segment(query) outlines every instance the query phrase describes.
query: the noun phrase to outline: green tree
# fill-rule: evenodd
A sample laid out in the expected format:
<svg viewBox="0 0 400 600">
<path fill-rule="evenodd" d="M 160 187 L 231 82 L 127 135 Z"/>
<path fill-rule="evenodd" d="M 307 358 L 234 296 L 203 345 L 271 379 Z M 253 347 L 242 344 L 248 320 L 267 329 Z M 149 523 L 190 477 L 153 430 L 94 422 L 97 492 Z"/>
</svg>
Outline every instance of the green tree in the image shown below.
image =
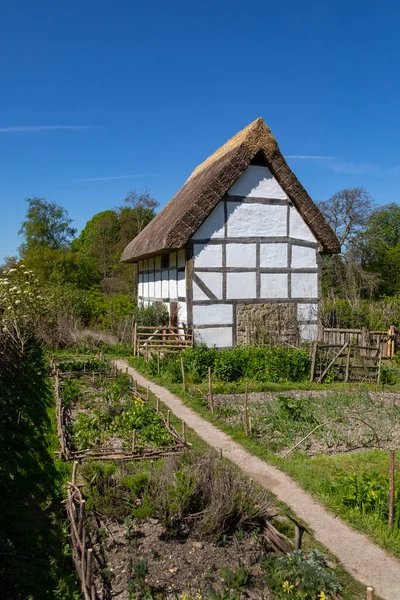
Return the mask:
<svg viewBox="0 0 400 600">
<path fill-rule="evenodd" d="M 117 254 L 116 246 L 118 242 L 120 225 L 117 212 L 113 210 L 106 210 L 95 215 L 88 221 L 78 237 L 72 244 L 72 248 L 81 255 L 91 260 L 101 279 L 108 277 L 112 274 L 112 271 L 119 258 Z"/>
<path fill-rule="evenodd" d="M 26 199 L 28 206 L 26 217 L 21 226 L 19 234 L 24 237 L 24 241 L 20 247 L 20 253 L 23 257 L 27 251 L 40 247 L 45 247 L 56 249 L 69 247 L 70 243 L 77 230 L 71 227 L 72 220 L 69 217 L 68 212 L 62 207 L 53 202 L 48 202 L 45 198 L 34 197 Z"/>
<path fill-rule="evenodd" d="M 395 203 L 391 203 L 374 212 L 370 218 L 366 230 L 353 242 L 354 250 L 358 258 L 364 269 L 371 273 L 379 273 L 380 277 L 379 294 L 393 295 L 400 292 L 400 206 Z"/>
</svg>

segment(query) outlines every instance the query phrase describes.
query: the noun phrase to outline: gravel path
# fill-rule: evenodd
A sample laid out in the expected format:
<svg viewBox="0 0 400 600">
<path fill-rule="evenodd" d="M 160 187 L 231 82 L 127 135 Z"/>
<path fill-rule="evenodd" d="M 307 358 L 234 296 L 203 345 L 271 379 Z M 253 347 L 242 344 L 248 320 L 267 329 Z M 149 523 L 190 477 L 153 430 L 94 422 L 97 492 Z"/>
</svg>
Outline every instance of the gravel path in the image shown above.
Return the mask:
<svg viewBox="0 0 400 600">
<path fill-rule="evenodd" d="M 287 504 L 313 531 L 315 537 L 337 557 L 349 573 L 362 583 L 375 588 L 375 592 L 384 600 L 400 600 L 400 562 L 378 547 L 364 535 L 357 532 L 343 522 L 340 518 L 336 517 L 297 485 L 289 476 L 246 451 L 239 443 L 235 442 L 226 434 L 185 405 L 179 398 L 164 388 L 148 380 L 122 360 L 115 360 L 116 365 L 124 371 L 128 365 L 128 372 L 137 380 L 139 385 L 147 387 L 167 405 L 176 416 L 181 419 L 201 438 L 211 446 L 217 449 L 222 449 L 224 456 L 236 464 L 247 475 L 275 494 L 277 498 Z"/>
</svg>

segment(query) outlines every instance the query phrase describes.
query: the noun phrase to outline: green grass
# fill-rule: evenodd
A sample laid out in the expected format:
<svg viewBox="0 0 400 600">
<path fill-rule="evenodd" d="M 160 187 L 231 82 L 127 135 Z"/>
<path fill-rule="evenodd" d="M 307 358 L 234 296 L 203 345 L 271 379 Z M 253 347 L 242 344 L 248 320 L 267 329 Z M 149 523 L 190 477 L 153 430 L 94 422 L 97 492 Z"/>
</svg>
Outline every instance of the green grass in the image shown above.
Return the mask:
<svg viewBox="0 0 400 600">
<path fill-rule="evenodd" d="M 71 466 L 57 459 L 58 443 L 56 432 L 54 398 L 48 374 L 48 360 L 38 349 L 32 349 L 22 364 L 4 381 L 1 393 L 0 466 L 0 571 L 2 597 L 9 600 L 76 599 L 80 598 L 76 575 L 69 552 L 68 535 L 65 524 L 65 512 L 60 503 L 65 493 L 64 483 L 70 478 Z"/>
</svg>

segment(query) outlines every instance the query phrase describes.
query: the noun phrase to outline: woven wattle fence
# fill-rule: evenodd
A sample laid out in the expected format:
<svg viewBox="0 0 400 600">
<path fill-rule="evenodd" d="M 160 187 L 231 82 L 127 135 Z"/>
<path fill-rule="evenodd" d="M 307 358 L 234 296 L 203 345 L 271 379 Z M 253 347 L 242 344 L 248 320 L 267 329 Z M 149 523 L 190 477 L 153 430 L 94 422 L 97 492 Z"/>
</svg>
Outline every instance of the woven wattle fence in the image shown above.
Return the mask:
<svg viewBox="0 0 400 600">
<path fill-rule="evenodd" d="M 72 481 L 67 483 L 67 490 L 68 498 L 64 500 L 70 525 L 70 535 L 73 560 L 81 581 L 81 587 L 82 595 L 85 600 L 98 600 L 94 581 L 93 560 L 93 552 L 92 548 L 88 547 L 86 537 L 85 512 L 85 501 L 83 497 L 79 486 L 76 482 L 76 471 L 78 463 L 75 462 L 73 468 Z"/>
</svg>

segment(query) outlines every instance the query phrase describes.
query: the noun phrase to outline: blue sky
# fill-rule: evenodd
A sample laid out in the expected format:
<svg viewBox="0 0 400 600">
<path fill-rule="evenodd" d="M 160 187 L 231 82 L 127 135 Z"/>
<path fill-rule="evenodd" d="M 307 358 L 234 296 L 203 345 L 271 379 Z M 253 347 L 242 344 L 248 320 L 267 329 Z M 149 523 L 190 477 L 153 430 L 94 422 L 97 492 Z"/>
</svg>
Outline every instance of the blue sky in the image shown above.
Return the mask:
<svg viewBox="0 0 400 600">
<path fill-rule="evenodd" d="M 179 0 L 143 2 L 119 0 L 112 2 L 80 0 L 65 2 L 20 0 L 16 2 L 0 2 L 0 256 L 14 254 L 20 241 L 16 235 L 27 208 L 23 198 L 39 195 L 66 207 L 79 230 L 94 213 L 121 204 L 128 189 L 148 189 L 163 205 L 178 190 L 193 168 L 241 128 L 260 115 L 268 122 L 285 156 L 331 158 L 288 158 L 289 163 L 314 200 L 324 200 L 343 187 L 365 186 L 379 204 L 399 201 L 400 173 L 400 92 L 399 65 L 400 38 L 398 31 L 400 8 L 396 1 L 283 1 L 204 0 L 200 3 Z"/>
</svg>

